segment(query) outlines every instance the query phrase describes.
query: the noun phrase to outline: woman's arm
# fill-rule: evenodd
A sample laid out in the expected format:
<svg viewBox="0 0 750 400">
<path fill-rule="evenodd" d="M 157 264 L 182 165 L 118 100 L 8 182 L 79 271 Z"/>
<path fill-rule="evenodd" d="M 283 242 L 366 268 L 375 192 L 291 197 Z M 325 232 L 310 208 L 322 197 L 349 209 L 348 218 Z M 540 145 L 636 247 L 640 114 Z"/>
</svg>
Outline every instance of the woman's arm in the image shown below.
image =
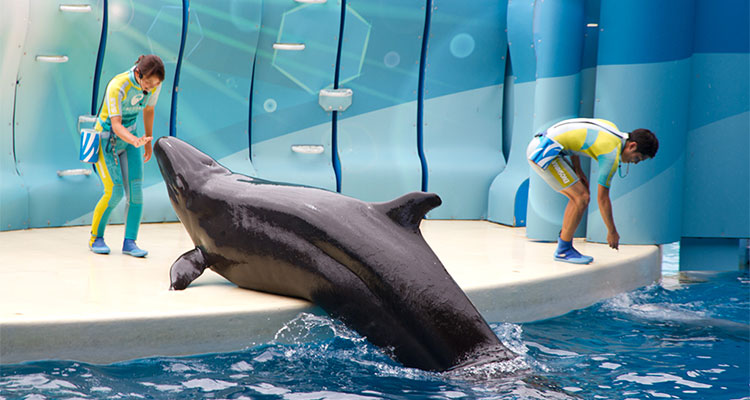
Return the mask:
<svg viewBox="0 0 750 400">
<path fill-rule="evenodd" d="M 145 138 L 149 139 L 145 146 L 144 162 L 148 162 L 152 155 L 152 147 L 151 140 L 153 136 L 153 126 L 155 111 L 154 106 L 149 105 L 144 108 L 143 112 L 145 132 Z"/>
<path fill-rule="evenodd" d="M 122 116 L 114 116 L 110 118 L 112 130 L 116 135 L 126 142 L 136 147 L 140 147 L 147 143 L 150 143 L 151 139 L 150 137 L 145 137 L 139 138 L 134 135 L 128 131 L 129 130 L 122 125 Z"/>
</svg>

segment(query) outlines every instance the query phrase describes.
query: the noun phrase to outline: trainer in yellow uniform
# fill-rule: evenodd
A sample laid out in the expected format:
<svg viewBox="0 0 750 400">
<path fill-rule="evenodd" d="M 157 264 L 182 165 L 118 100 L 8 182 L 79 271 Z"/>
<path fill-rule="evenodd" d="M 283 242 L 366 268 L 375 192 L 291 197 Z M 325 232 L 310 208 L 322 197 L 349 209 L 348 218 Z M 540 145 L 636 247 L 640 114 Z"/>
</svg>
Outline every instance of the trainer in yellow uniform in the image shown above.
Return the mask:
<svg viewBox="0 0 750 400">
<path fill-rule="evenodd" d="M 614 222 L 609 192 L 612 179 L 621 162 L 636 164 L 646 159 L 653 158 L 658 150 L 658 141 L 653 133 L 646 129 L 637 129 L 630 133 L 620 132 L 613 122 L 600 119 L 579 118 L 561 121 L 533 138 L 527 149 L 527 155 L 532 168 L 553 188 L 570 199 L 565 210 L 557 249 L 554 255 L 555 260 L 581 264 L 587 264 L 593 261 L 593 257 L 582 255 L 572 246 L 573 236 L 588 205 L 590 197 L 588 180 L 580 165 L 580 156 L 590 157 L 599 163 L 598 194 L 598 203 L 603 220 L 608 230 L 607 240 L 610 247 L 617 249 L 619 245 L 619 237 Z"/>
<path fill-rule="evenodd" d="M 105 229 L 112 211 L 118 204 L 125 193 L 127 196 L 125 236 L 122 249 L 123 253 L 138 257 L 145 257 L 148 252 L 138 247 L 135 242 L 137 238 L 142 213 L 143 199 L 142 192 L 143 162 L 150 160 L 152 153 L 151 143 L 153 132 L 154 110 L 164 77 L 164 68 L 162 60 L 156 55 L 139 56 L 133 68 L 114 77 L 108 84 L 95 128 L 101 134 L 99 158 L 95 166 L 103 185 L 104 191 L 94 210 L 89 247 L 95 253 L 107 255 L 110 251 L 103 238 Z M 140 138 L 136 131 L 137 115 L 143 111 L 145 135 Z M 145 154 L 140 150 L 145 145 Z"/>
</svg>

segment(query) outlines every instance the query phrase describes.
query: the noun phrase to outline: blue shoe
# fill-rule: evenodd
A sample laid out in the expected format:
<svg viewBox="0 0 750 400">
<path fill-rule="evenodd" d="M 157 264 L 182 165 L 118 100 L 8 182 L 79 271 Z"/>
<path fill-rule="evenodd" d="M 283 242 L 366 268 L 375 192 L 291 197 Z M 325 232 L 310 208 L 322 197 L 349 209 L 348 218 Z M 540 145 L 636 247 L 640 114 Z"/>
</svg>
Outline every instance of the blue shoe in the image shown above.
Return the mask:
<svg viewBox="0 0 750 400">
<path fill-rule="evenodd" d="M 145 257 L 148 253 L 148 251 L 139 248 L 136 244 L 134 240 L 130 239 L 125 239 L 123 243 L 122 253 L 130 255 L 136 257 Z"/>
<path fill-rule="evenodd" d="M 561 252 L 557 250 L 554 255 L 554 260 L 565 262 L 577 264 L 588 264 L 593 261 L 593 257 L 580 254 L 580 253 L 572 247 L 567 250 Z"/>
<path fill-rule="evenodd" d="M 90 240 L 89 247 L 91 251 L 97 254 L 109 254 L 111 249 L 107 246 L 102 237 L 97 237 Z"/>
</svg>

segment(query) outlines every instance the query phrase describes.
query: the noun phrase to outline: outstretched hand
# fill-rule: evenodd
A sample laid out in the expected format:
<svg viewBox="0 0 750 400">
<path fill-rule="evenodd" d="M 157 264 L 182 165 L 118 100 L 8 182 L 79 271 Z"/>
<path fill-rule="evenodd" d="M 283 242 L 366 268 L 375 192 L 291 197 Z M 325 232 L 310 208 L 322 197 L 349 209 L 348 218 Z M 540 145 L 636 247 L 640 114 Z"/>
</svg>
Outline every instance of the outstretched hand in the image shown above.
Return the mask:
<svg viewBox="0 0 750 400">
<path fill-rule="evenodd" d="M 610 247 L 616 250 L 618 250 L 619 246 L 619 241 L 620 237 L 618 233 L 615 231 L 613 232 L 609 232 L 607 236 L 607 241 Z"/>
<path fill-rule="evenodd" d="M 151 142 L 152 138 L 152 137 L 145 136 L 143 137 L 136 137 L 136 140 L 132 143 L 131 144 L 137 148 L 144 146 L 146 144 Z"/>
</svg>

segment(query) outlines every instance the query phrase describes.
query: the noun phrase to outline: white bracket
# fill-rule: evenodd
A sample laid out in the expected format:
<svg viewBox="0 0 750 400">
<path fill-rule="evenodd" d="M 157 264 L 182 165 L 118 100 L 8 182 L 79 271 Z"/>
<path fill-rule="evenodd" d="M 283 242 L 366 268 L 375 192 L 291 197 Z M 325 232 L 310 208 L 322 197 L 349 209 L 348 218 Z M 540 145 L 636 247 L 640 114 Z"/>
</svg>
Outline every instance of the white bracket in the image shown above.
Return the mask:
<svg viewBox="0 0 750 400">
<path fill-rule="evenodd" d="M 305 49 L 305 44 L 303 43 L 274 43 L 273 45 L 273 49 L 277 50 L 292 51 L 300 51 Z"/>
<path fill-rule="evenodd" d="M 324 152 L 324 145 L 292 145 L 291 150 L 296 153 L 305 154 L 320 154 Z"/>
<path fill-rule="evenodd" d="M 63 12 L 78 13 L 88 13 L 92 11 L 92 7 L 87 4 L 61 4 L 58 9 Z"/>
<path fill-rule="evenodd" d="M 36 61 L 42 62 L 53 63 L 64 63 L 68 62 L 68 57 L 64 55 L 38 55 L 35 57 Z"/>
<path fill-rule="evenodd" d="M 92 171 L 89 169 L 70 169 L 66 170 L 58 170 L 56 174 L 60 177 L 67 176 L 71 176 L 82 175 L 87 176 L 91 175 Z"/>
</svg>

